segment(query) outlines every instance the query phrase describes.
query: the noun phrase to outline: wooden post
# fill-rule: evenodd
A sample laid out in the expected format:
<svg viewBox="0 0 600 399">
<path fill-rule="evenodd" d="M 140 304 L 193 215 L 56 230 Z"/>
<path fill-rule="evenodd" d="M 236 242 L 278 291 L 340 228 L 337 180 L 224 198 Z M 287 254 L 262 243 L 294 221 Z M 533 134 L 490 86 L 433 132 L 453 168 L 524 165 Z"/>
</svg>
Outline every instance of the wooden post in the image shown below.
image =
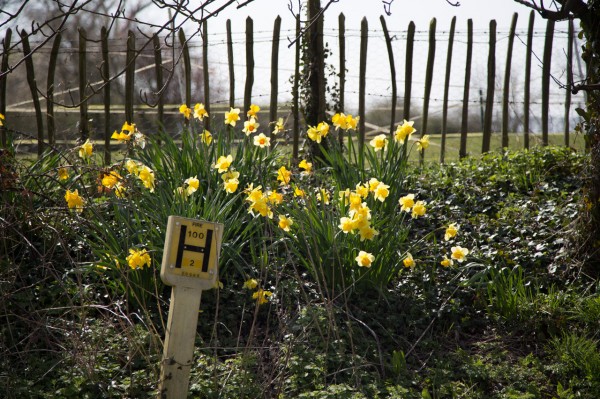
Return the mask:
<svg viewBox="0 0 600 399">
<path fill-rule="evenodd" d="M 231 25 L 231 21 L 229 18 L 226 22 L 227 36 L 227 50 L 228 56 L 229 76 L 230 90 L 229 101 L 229 105 L 231 108 L 235 107 L 235 75 L 234 70 L 233 47 L 232 34 Z"/>
<path fill-rule="evenodd" d="M 414 41 L 415 29 L 415 25 L 413 21 L 411 21 L 408 26 L 406 47 L 405 68 L 405 85 L 404 96 L 403 117 L 406 121 L 410 119 L 411 94 L 412 84 L 412 76 Z"/>
<path fill-rule="evenodd" d="M 358 141 L 359 161 L 359 165 L 363 170 L 364 162 L 365 125 L 365 109 L 366 87 L 366 76 L 367 54 L 368 30 L 368 23 L 366 17 L 363 17 L 361 24 L 360 58 L 359 65 L 359 128 Z"/>
<path fill-rule="evenodd" d="M 338 18 L 339 30 L 339 91 L 340 89 L 339 98 L 339 102 L 337 112 L 344 112 L 345 106 L 345 93 L 346 71 L 346 67 L 345 63 L 346 59 L 345 42 L 345 15 L 341 12 Z M 338 133 L 338 137 L 340 148 L 342 148 L 344 139 L 344 135 L 341 130 Z"/>
<path fill-rule="evenodd" d="M 530 135 L 529 137 L 530 130 L 529 126 L 530 116 L 530 92 L 531 70 L 531 65 L 533 49 L 532 46 L 535 14 L 533 10 L 530 13 L 527 37 L 526 54 L 525 76 L 524 81 L 524 109 L 523 114 L 524 144 L 524 148 L 528 149 L 529 147 Z"/>
<path fill-rule="evenodd" d="M 158 114 L 158 125 L 159 131 L 164 131 L 164 97 L 163 84 L 164 86 L 163 77 L 163 71 L 162 62 L 161 45 L 160 40 L 157 34 L 154 34 L 153 39 L 153 44 L 155 65 L 156 83 L 156 92 L 159 93 L 157 102 Z"/>
<path fill-rule="evenodd" d="M 431 19 L 429 33 L 429 46 L 427 62 L 424 94 L 422 127 L 421 132 L 421 137 L 428 133 L 427 131 L 428 125 L 428 117 L 430 97 L 432 85 L 434 64 L 436 47 L 436 40 L 435 36 L 436 30 L 436 17 Z M 421 150 L 420 157 L 422 163 L 424 160 L 424 154 L 425 150 Z"/>
<path fill-rule="evenodd" d="M 296 40 L 295 49 L 295 64 L 293 85 L 292 92 L 292 99 L 293 103 L 292 106 L 293 120 L 292 159 L 295 163 L 298 159 L 299 147 L 299 100 L 300 60 L 300 40 Z M 301 29 L 299 15 L 296 18 L 296 37 L 299 37 Z"/>
<path fill-rule="evenodd" d="M 210 117 L 204 120 L 204 127 L 210 131 L 211 129 L 210 119 L 211 115 L 210 102 L 210 89 L 209 74 L 208 51 L 208 37 L 207 20 L 203 20 L 203 34 L 202 38 L 203 58 L 203 72 L 204 94 L 204 101 L 205 109 Z"/>
<path fill-rule="evenodd" d="M 48 141 L 51 145 L 55 145 L 55 131 L 56 133 L 54 114 L 54 82 L 56 65 L 62 34 L 58 31 L 54 39 L 50 55 L 48 67 L 47 87 L 46 94 L 47 98 L 46 103 L 46 116 L 48 136 Z"/>
<path fill-rule="evenodd" d="M 86 90 L 88 81 L 87 76 L 87 47 L 86 30 L 80 27 L 78 30 L 79 34 L 79 95 L 80 107 L 79 105 L 80 112 L 79 129 L 81 141 L 84 141 L 89 138 L 89 129 L 88 114 L 86 94 Z"/>
<path fill-rule="evenodd" d="M 443 100 L 442 123 L 440 157 L 440 162 L 444 164 L 445 156 L 446 139 L 447 131 L 447 123 L 448 103 L 448 99 L 450 79 L 451 67 L 453 48 L 454 35 L 455 33 L 456 17 L 454 16 L 451 22 L 447 54 L 446 71 L 445 77 L 444 94 Z"/>
<path fill-rule="evenodd" d="M 5 36 L 3 40 L 3 49 L 2 58 L 0 66 L 0 113 L 6 116 L 6 93 L 8 73 L 8 62 L 9 52 L 12 34 L 12 31 L 9 27 L 6 31 Z M 1 138 L 1 144 L 3 148 L 7 148 L 8 143 L 7 140 L 6 130 L 4 126 L 0 126 Z"/>
<path fill-rule="evenodd" d="M 134 90 L 135 68 L 135 37 L 134 32 L 130 30 L 128 34 L 126 57 L 126 67 L 125 90 L 125 118 L 128 123 L 134 123 L 134 113 L 133 109 L 134 103 Z"/>
<path fill-rule="evenodd" d="M 496 20 L 490 20 L 490 29 L 488 65 L 487 92 L 483 131 L 482 150 L 482 154 L 490 151 L 493 110 L 495 82 L 495 57 L 496 35 Z"/>
<path fill-rule="evenodd" d="M 107 166 L 111 163 L 111 147 L 110 143 L 111 137 L 111 114 L 110 75 L 110 70 L 109 65 L 110 65 L 108 41 L 108 32 L 106 27 L 101 27 L 101 40 L 102 62 L 101 71 L 104 84 L 103 94 L 104 110 L 104 161 Z"/>
<path fill-rule="evenodd" d="M 568 38 L 567 61 L 567 86 L 565 102 L 565 116 L 564 143 L 565 147 L 569 147 L 570 143 L 570 123 L 569 119 L 570 115 L 571 99 L 571 92 L 573 85 L 573 71 L 572 67 L 573 59 L 573 47 L 574 29 L 573 22 L 570 18 L 568 29 Z"/>
<path fill-rule="evenodd" d="M 380 15 L 380 19 L 382 26 L 382 28 L 386 42 L 390 67 L 392 90 L 391 115 L 390 130 L 390 134 L 392 137 L 394 133 L 395 123 L 395 115 L 397 100 L 397 90 L 396 77 L 395 64 L 393 54 L 392 44 L 384 17 Z"/>
<path fill-rule="evenodd" d="M 460 143 L 459 156 L 461 159 L 467 156 L 467 141 L 468 125 L 470 84 L 473 42 L 473 23 L 472 19 L 468 19 L 467 23 L 468 27 L 467 38 L 467 49 L 465 71 L 465 79 L 463 95 L 463 103 L 462 114 Z"/>
<path fill-rule="evenodd" d="M 33 62 L 32 55 L 27 32 L 23 29 L 20 34 L 22 42 L 23 50 L 25 61 L 28 85 L 29 85 L 36 116 L 38 149 L 38 156 L 41 156 L 44 150 L 44 135 L 43 120 L 36 81 Z"/>
<path fill-rule="evenodd" d="M 178 33 L 179 37 L 180 44 L 182 48 L 183 59 L 184 61 L 185 85 L 185 103 L 189 108 L 191 105 L 191 63 L 189 51 L 189 47 L 187 43 L 184 31 L 180 28 Z M 185 126 L 189 125 L 189 119 L 184 119 Z"/>
<path fill-rule="evenodd" d="M 514 12 L 509 33 L 507 49 L 507 55 L 504 79 L 502 118 L 502 148 L 507 148 L 509 144 L 509 138 L 508 134 L 509 124 L 509 97 L 510 81 L 511 69 L 512 53 L 518 14 Z"/>
<path fill-rule="evenodd" d="M 279 47 L 280 37 L 281 17 L 277 16 L 274 23 L 273 36 L 271 65 L 271 94 L 269 116 L 270 121 L 277 121 L 278 93 L 278 69 Z M 270 136 L 270 128 L 268 133 Z"/>
<path fill-rule="evenodd" d="M 312 126 L 317 126 L 318 123 L 327 119 L 325 111 L 326 94 L 325 92 L 326 86 L 324 54 L 323 23 L 323 15 L 321 7 L 320 0 L 307 0 L 308 4 L 307 11 L 309 24 L 305 36 L 306 52 L 304 73 L 307 81 L 308 97 L 306 102 L 305 113 L 306 124 Z M 318 158 L 322 159 L 320 146 L 314 142 L 309 140 L 310 153 Z M 328 144 L 328 140 L 322 140 L 321 147 L 327 148 Z"/>
<path fill-rule="evenodd" d="M 244 108 L 243 112 L 245 117 L 247 111 L 249 110 L 252 103 L 252 89 L 254 81 L 254 63 L 253 46 L 254 42 L 253 37 L 253 21 L 251 17 L 247 17 L 246 22 L 246 81 L 244 95 Z"/>
<path fill-rule="evenodd" d="M 550 80 L 551 63 L 552 53 L 552 49 L 554 29 L 555 22 L 549 18 L 547 21 L 542 68 L 542 108 L 541 112 L 542 118 L 542 145 L 547 147 L 548 143 L 549 102 Z"/>
</svg>

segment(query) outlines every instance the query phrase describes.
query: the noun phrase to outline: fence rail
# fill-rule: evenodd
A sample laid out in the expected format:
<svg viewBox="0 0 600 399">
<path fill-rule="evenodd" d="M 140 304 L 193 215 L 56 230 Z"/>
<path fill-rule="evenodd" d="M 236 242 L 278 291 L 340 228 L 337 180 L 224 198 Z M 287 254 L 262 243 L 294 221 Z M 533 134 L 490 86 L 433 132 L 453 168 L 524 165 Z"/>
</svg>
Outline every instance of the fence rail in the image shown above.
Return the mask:
<svg viewBox="0 0 600 399">
<path fill-rule="evenodd" d="M 78 113 L 78 138 L 85 141 L 92 133 L 95 139 L 103 138 L 105 163 L 111 161 L 111 124 L 120 123 L 117 115 L 132 123 L 142 119 L 159 129 L 171 127 L 169 119 L 176 120 L 178 104 L 168 102 L 166 84 L 172 89 L 176 83 L 172 76 L 178 68 L 183 68 L 181 93 L 185 93 L 185 104 L 192 106 L 192 93 L 201 81 L 203 100 L 213 118 L 207 127 L 216 127 L 215 112 L 241 102 L 235 95 L 236 86 L 235 63 L 238 57 L 245 58 L 245 77 L 243 103 L 245 110 L 259 97 L 254 92 L 255 76 L 255 44 L 253 19 L 248 17 L 245 27 L 245 55 L 234 52 L 230 20 L 226 22 L 227 68 L 229 78 L 228 101 L 210 103 L 215 85 L 210 79 L 211 51 L 211 36 L 206 20 L 202 26 L 202 64 L 193 66 L 190 55 L 190 43 L 182 29 L 172 49 L 165 45 L 166 41 L 155 34 L 149 41 L 150 46 L 142 45 L 132 30 L 128 32 L 125 51 L 110 51 L 119 41 L 109 38 L 105 27 L 100 32 L 101 63 L 90 67 L 88 42 L 97 47 L 83 27 L 78 30 L 77 50 L 62 47 L 65 38 L 58 33 L 53 42 L 47 62 L 34 64 L 26 31 L 20 31 L 26 80 L 31 99 L 8 103 L 7 91 L 23 81 L 17 75 L 18 70 L 10 71 L 10 58 L 19 54 L 11 48 L 12 29 L 7 29 L 4 35 L 0 68 L 0 111 L 10 121 L 11 113 L 34 113 L 38 155 L 44 150 L 44 142 L 55 146 L 60 129 L 56 115 Z M 482 110 L 482 152 L 489 152 L 492 133 L 501 133 L 501 146 L 509 146 L 509 105 L 512 101 L 511 80 L 513 49 L 516 33 L 517 17 L 515 13 L 509 30 L 501 101 L 496 99 L 497 34 L 495 20 L 490 21 L 488 34 L 487 71 L 485 98 L 471 99 L 473 54 L 473 20 L 467 20 L 465 60 L 455 58 L 456 17 L 452 19 L 447 41 L 443 90 L 441 125 L 440 161 L 444 162 L 447 150 L 448 124 L 448 108 L 461 108 L 458 152 L 460 157 L 466 156 L 470 113 L 474 106 Z M 360 29 L 358 80 L 358 112 L 362 119 L 358 134 L 359 147 L 364 145 L 366 136 L 384 132 L 391 134 L 398 124 L 397 115 L 402 114 L 402 118 L 419 120 L 420 133 L 428 133 L 435 63 L 440 61 L 436 51 L 440 41 L 436 36 L 436 19 L 431 20 L 427 38 L 428 48 L 421 110 L 419 116 L 413 111 L 415 106 L 413 73 L 415 38 L 415 24 L 410 22 L 405 33 L 391 35 L 382 16 L 380 20 L 389 63 L 391 102 L 389 109 L 389 123 L 379 124 L 366 120 L 365 103 L 367 91 L 369 30 L 367 20 L 363 19 Z M 268 116 L 270 122 L 285 114 L 290 128 L 293 145 L 293 155 L 297 157 L 301 126 L 299 90 L 302 64 L 300 41 L 296 41 L 291 104 L 281 105 L 279 87 L 281 18 L 274 20 L 271 42 L 270 87 L 268 98 Z M 541 120 L 543 145 L 548 145 L 551 68 L 554 24 L 548 20 L 546 27 L 541 85 Z M 529 17 L 523 93 L 523 147 L 528 148 L 530 144 L 530 104 L 539 103 L 531 100 L 531 77 L 534 29 L 534 12 Z M 346 52 L 348 32 L 344 15 L 340 13 L 337 38 L 339 59 L 339 74 L 335 77 L 339 95 L 336 111 L 344 111 L 348 96 L 357 92 L 347 89 L 348 70 Z M 61 53 L 73 57 L 71 73 L 77 73 L 77 87 L 59 89 L 56 83 L 57 63 Z M 453 72 L 464 68 L 463 98 L 449 106 L 449 92 Z M 573 83 L 572 64 L 578 53 L 573 51 L 573 27 L 571 21 L 567 34 L 568 45 L 566 56 L 568 85 Z M 565 89 L 564 145 L 571 144 L 569 120 L 572 101 L 570 91 Z M 404 55 L 404 91 L 398 94 L 396 62 Z M 501 104 L 501 129 L 494 132 L 493 113 L 497 104 Z M 394 41 L 405 40 L 404 54 L 394 51 Z M 1 129 L 1 145 L 6 147 L 8 132 L 5 127 Z M 100 79 L 90 79 L 90 68 L 99 71 Z M 104 129 L 95 131 L 90 126 L 91 118 Z M 45 71 L 46 89 L 39 83 Z M 146 93 L 159 93 L 152 102 Z M 39 104 L 46 100 L 45 116 Z M 124 58 L 124 63 L 117 65 L 116 57 Z M 300 21 L 296 20 L 296 33 L 300 32 Z M 403 100 L 402 108 L 397 108 L 397 100 Z M 121 104 L 115 102 L 115 97 L 124 100 Z M 197 72 L 202 70 L 202 78 L 198 79 Z"/>
</svg>

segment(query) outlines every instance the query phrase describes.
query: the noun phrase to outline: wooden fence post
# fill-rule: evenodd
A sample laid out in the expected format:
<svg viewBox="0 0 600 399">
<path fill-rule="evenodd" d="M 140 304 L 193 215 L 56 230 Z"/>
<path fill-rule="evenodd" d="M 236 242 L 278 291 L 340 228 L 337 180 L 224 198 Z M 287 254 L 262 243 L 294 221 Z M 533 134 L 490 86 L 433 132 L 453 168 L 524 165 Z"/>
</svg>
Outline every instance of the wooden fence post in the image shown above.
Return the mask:
<svg viewBox="0 0 600 399">
<path fill-rule="evenodd" d="M 280 37 L 281 17 L 277 16 L 274 23 L 272 48 L 271 69 L 271 93 L 269 118 L 269 122 L 277 122 L 278 92 L 278 66 Z M 270 128 L 268 133 L 270 136 Z"/>
<path fill-rule="evenodd" d="M 496 23 L 495 19 L 490 21 L 488 68 L 486 104 L 483 131 L 482 150 L 482 154 L 490 151 L 492 123 L 494 98 L 495 82 L 495 58 L 496 36 Z"/>
<path fill-rule="evenodd" d="M 185 102 L 186 106 L 191 107 L 191 63 L 189 51 L 189 47 L 186 40 L 185 33 L 181 27 L 178 32 L 180 44 L 182 48 L 183 59 L 184 61 L 185 85 Z M 185 126 L 189 125 L 189 119 L 184 119 Z"/>
<path fill-rule="evenodd" d="M 51 145 L 55 145 L 55 134 L 56 130 L 55 126 L 54 109 L 54 82 L 56 66 L 59 50 L 61 39 L 62 37 L 61 32 L 58 32 L 54 39 L 50 55 L 48 66 L 47 84 L 46 97 L 47 95 L 46 104 L 46 116 L 48 136 L 48 141 Z"/>
<path fill-rule="evenodd" d="M 465 71 L 465 75 L 463 95 L 463 101 L 460 142 L 459 157 L 461 159 L 467 156 L 467 140 L 468 126 L 469 108 L 470 86 L 473 42 L 473 23 L 472 19 L 468 19 L 467 23 L 468 27 L 467 36 L 467 49 Z"/>
<path fill-rule="evenodd" d="M 533 10 L 530 13 L 527 37 L 526 54 L 525 76 L 524 81 L 524 109 L 523 114 L 524 144 L 524 148 L 528 150 L 530 143 L 529 127 L 530 115 L 530 92 L 531 70 L 531 65 L 533 49 L 532 48 L 534 23 L 535 14 Z"/>
<path fill-rule="evenodd" d="M 565 114 L 564 121 L 565 125 L 564 132 L 564 143 L 565 147 L 569 147 L 570 143 L 570 123 L 569 119 L 570 115 L 571 99 L 571 92 L 573 85 L 573 72 L 572 68 L 573 58 L 573 45 L 574 29 L 573 22 L 570 18 L 568 29 L 568 37 L 567 60 L 567 86 L 565 102 Z"/>
<path fill-rule="evenodd" d="M 81 140 L 84 141 L 89 138 L 89 129 L 88 112 L 86 95 L 87 81 L 88 83 L 87 74 L 87 34 L 85 29 L 80 27 L 78 30 L 79 34 L 79 95 L 80 107 L 79 105 L 80 112 L 79 131 Z"/>
<path fill-rule="evenodd" d="M 107 166 L 111 163 L 111 146 L 110 142 L 111 138 L 111 108 L 110 81 L 110 65 L 108 41 L 108 32 L 106 27 L 101 27 L 101 40 L 102 62 L 102 78 L 104 82 L 104 96 L 103 100 L 104 104 L 104 161 Z"/>
<path fill-rule="evenodd" d="M 300 40 L 296 40 L 295 47 L 295 59 L 294 76 L 292 92 L 293 102 L 292 106 L 293 120 L 292 143 L 293 141 L 292 158 L 295 163 L 298 159 L 299 145 L 299 90 L 300 70 L 299 72 L 300 64 Z M 301 29 L 300 20 L 300 16 L 296 16 L 296 39 L 300 36 Z"/>
<path fill-rule="evenodd" d="M 126 68 L 125 91 L 125 118 L 128 123 L 134 123 L 134 113 L 133 108 L 134 104 L 134 90 L 135 68 L 135 37 L 134 32 L 130 30 L 128 34 L 126 57 Z"/>
<path fill-rule="evenodd" d="M 163 72 L 162 61 L 161 46 L 160 39 L 157 34 L 154 34 L 153 39 L 153 45 L 155 65 L 156 82 L 156 91 L 160 93 L 157 101 L 159 130 L 164 133 L 164 109 Z"/>
<path fill-rule="evenodd" d="M 234 69 L 233 50 L 233 46 L 231 25 L 231 21 L 229 18 L 226 22 L 227 38 L 227 50 L 228 56 L 229 76 L 230 90 L 229 101 L 229 105 L 232 109 L 235 105 L 235 76 Z"/>
<path fill-rule="evenodd" d="M 38 156 L 41 156 L 44 150 L 44 134 L 43 121 L 41 109 L 38 95 L 38 91 L 36 82 L 31 50 L 27 32 L 23 29 L 20 34 L 22 43 L 27 75 L 27 80 L 31 91 L 33 104 L 35 109 L 37 129 L 38 152 Z"/>
<path fill-rule="evenodd" d="M 440 159 L 440 163 L 444 163 L 445 157 L 446 140 L 447 130 L 448 97 L 449 91 L 450 78 L 453 47 L 454 35 L 455 33 L 456 17 L 454 16 L 451 21 L 451 24 L 448 43 L 447 58 L 443 100 L 442 121 L 441 136 Z"/>
<path fill-rule="evenodd" d="M 210 99 L 210 89 L 209 74 L 208 51 L 208 37 L 207 20 L 203 20 L 203 25 L 202 45 L 203 51 L 203 72 L 204 94 L 204 102 L 205 108 L 209 116 L 204 122 L 204 127 L 210 131 L 211 129 L 210 116 L 211 118 Z"/>
<path fill-rule="evenodd" d="M 413 54 L 414 46 L 415 24 L 411 20 L 408 26 L 406 47 L 405 66 L 405 85 L 404 94 L 403 117 L 406 121 L 410 119 L 411 94 L 412 84 Z"/>
<path fill-rule="evenodd" d="M 392 91 L 391 117 L 390 128 L 390 134 L 392 137 L 394 133 L 395 121 L 395 115 L 397 100 L 397 93 L 396 74 L 395 65 L 391 40 L 384 17 L 380 15 L 380 19 L 386 43 L 390 68 L 391 77 Z"/>
<path fill-rule="evenodd" d="M 365 118 L 366 76 L 367 53 L 368 31 L 368 23 L 366 17 L 363 17 L 361 24 L 360 58 L 359 71 L 359 128 L 358 141 L 359 161 L 359 165 L 363 170 L 364 162 L 364 153 L 365 131 Z"/>
<path fill-rule="evenodd" d="M 436 47 L 436 40 L 435 36 L 436 30 L 436 17 L 431 19 L 429 33 L 429 46 L 427 62 L 424 95 L 421 136 L 427 134 L 429 105 L 433 76 L 433 72 Z M 424 150 L 422 150 L 419 157 L 422 163 L 424 160 Z"/>
<path fill-rule="evenodd" d="M 505 68 L 502 109 L 502 148 L 507 148 L 509 144 L 509 138 L 508 133 L 509 125 L 509 92 L 511 69 L 512 53 L 514 41 L 516 26 L 518 17 L 518 13 L 514 12 L 509 33 L 507 49 L 507 56 Z"/>
<path fill-rule="evenodd" d="M 548 135 L 549 103 L 550 75 L 551 66 L 552 50 L 554 28 L 555 22 L 549 18 L 547 22 L 543 57 L 542 74 L 542 146 L 548 146 Z"/>
<path fill-rule="evenodd" d="M 3 51 L 2 58 L 0 66 L 0 80 L 0 113 L 6 116 L 6 93 L 8 73 L 8 62 L 9 52 L 12 34 L 12 30 L 8 28 L 2 43 L 3 43 Z M 7 139 L 6 130 L 4 126 L 0 126 L 1 136 L 1 144 L 4 149 L 8 146 Z"/>
<path fill-rule="evenodd" d="M 344 112 L 345 106 L 345 93 L 346 71 L 346 67 L 345 63 L 346 59 L 345 44 L 345 15 L 341 12 L 338 18 L 339 30 L 339 98 L 339 102 L 337 112 Z M 344 135 L 341 130 L 338 133 L 338 140 L 341 148 L 342 148 L 344 139 Z"/>
<path fill-rule="evenodd" d="M 244 95 L 244 119 L 246 116 L 246 112 L 249 110 L 252 103 L 252 89 L 254 81 L 254 63 L 253 46 L 254 42 L 253 37 L 253 20 L 249 17 L 247 17 L 246 22 L 246 81 Z"/>
</svg>

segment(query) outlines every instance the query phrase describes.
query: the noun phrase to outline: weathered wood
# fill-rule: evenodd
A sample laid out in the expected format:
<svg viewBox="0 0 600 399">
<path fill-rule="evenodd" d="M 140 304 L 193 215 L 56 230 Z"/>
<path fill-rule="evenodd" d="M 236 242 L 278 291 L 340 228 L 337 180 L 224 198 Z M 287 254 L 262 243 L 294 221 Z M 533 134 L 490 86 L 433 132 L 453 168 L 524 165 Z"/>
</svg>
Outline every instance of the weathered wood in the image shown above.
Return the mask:
<svg viewBox="0 0 600 399">
<path fill-rule="evenodd" d="M 504 78 L 503 96 L 502 103 L 502 148 L 507 148 L 509 144 L 509 138 L 508 134 L 509 126 L 509 103 L 511 67 L 512 55 L 516 26 L 518 17 L 518 13 L 514 13 L 511 24 L 509 33 L 507 49 L 507 54 Z"/>
<path fill-rule="evenodd" d="M 210 102 L 210 90 L 208 53 L 208 35 L 207 20 L 204 20 L 202 27 L 203 27 L 202 45 L 203 51 L 203 72 L 204 94 L 204 105 L 209 117 L 204 119 L 204 127 L 210 131 L 211 130 L 210 117 L 212 115 L 211 111 Z"/>
<path fill-rule="evenodd" d="M 80 140 L 84 141 L 89 138 L 89 133 L 88 112 L 86 91 L 88 82 L 87 73 L 87 38 L 86 30 L 80 27 L 78 30 L 79 34 L 79 108 L 80 112 L 79 127 Z"/>
<path fill-rule="evenodd" d="M 180 29 L 178 34 L 181 47 L 182 47 L 182 52 L 184 63 L 185 85 L 185 102 L 186 106 L 191 107 L 191 79 L 192 81 L 191 63 L 189 51 L 189 47 L 183 29 Z M 189 120 L 184 119 L 184 123 L 186 126 L 189 124 Z"/>
<path fill-rule="evenodd" d="M 380 20 L 386 43 L 388 53 L 388 57 L 390 66 L 391 79 L 392 91 L 391 112 L 390 119 L 391 117 L 390 128 L 390 135 L 393 136 L 395 128 L 395 115 L 397 100 L 397 93 L 396 74 L 394 58 L 393 54 L 392 43 L 387 27 L 384 16 L 380 16 Z"/>
<path fill-rule="evenodd" d="M 473 23 L 472 19 L 468 19 L 467 23 L 468 27 L 467 36 L 467 49 L 465 69 L 465 74 L 463 96 L 463 102 L 461 126 L 459 157 L 463 158 L 467 156 L 467 141 L 468 125 L 469 107 L 470 85 L 473 43 Z"/>
<path fill-rule="evenodd" d="M 24 29 L 20 33 L 25 60 L 27 79 L 30 90 L 35 111 L 37 128 L 38 156 L 41 156 L 44 150 L 44 135 L 43 120 L 38 93 L 31 50 L 28 38 L 28 34 Z"/>
<path fill-rule="evenodd" d="M 359 159 L 359 165 L 362 167 L 364 163 L 364 153 L 365 131 L 365 108 L 366 86 L 367 47 L 368 41 L 368 23 L 366 18 L 363 18 L 361 22 L 360 60 L 359 63 L 359 119 L 358 143 Z"/>
<path fill-rule="evenodd" d="M 249 110 L 252 103 L 252 91 L 254 80 L 254 65 L 255 67 L 253 48 L 254 44 L 253 33 L 253 20 L 249 17 L 247 17 L 246 22 L 246 79 L 244 95 L 244 115 Z"/>
<path fill-rule="evenodd" d="M 300 65 L 300 40 L 297 40 L 295 46 L 295 60 L 294 75 L 292 93 L 292 102 L 293 100 L 292 109 L 293 119 L 292 144 L 292 158 L 294 162 L 298 160 L 299 146 L 299 95 Z M 300 17 L 296 16 L 296 37 L 299 37 L 301 32 Z"/>
<path fill-rule="evenodd" d="M 414 47 L 415 25 L 413 21 L 411 21 L 408 26 L 406 46 L 405 67 L 405 85 L 404 94 L 403 117 L 406 121 L 410 119 L 411 94 L 412 86 L 412 77 L 413 61 Z"/>
<path fill-rule="evenodd" d="M 278 93 L 278 71 L 279 49 L 280 39 L 281 17 L 277 16 L 274 23 L 272 48 L 271 67 L 271 88 L 269 118 L 270 121 L 277 121 Z M 270 134 L 270 129 L 268 131 Z"/>
<path fill-rule="evenodd" d="M 548 18 L 547 23 L 544 48 L 542 70 L 542 108 L 541 112 L 542 118 L 542 146 L 548 146 L 549 118 L 549 105 L 550 77 L 554 28 L 555 22 Z"/>
<path fill-rule="evenodd" d="M 110 70 L 109 65 L 110 65 L 108 41 L 108 32 L 106 27 L 101 27 L 101 40 L 102 62 L 101 71 L 104 84 L 103 94 L 104 112 L 104 161 L 107 166 L 111 163 L 111 146 L 110 142 L 111 138 L 111 113 L 110 106 L 111 108 L 110 79 Z"/>
<path fill-rule="evenodd" d="M 530 117 L 530 93 L 531 71 L 531 67 L 533 48 L 532 49 L 535 14 L 533 10 L 530 13 L 527 37 L 525 70 L 524 87 L 524 103 L 523 118 L 524 140 L 524 148 L 528 149 L 530 144 L 530 129 L 529 125 Z"/>
<path fill-rule="evenodd" d="M 125 89 L 125 118 L 128 123 L 134 123 L 134 92 L 135 70 L 135 65 L 136 55 L 135 57 L 136 39 L 134 33 L 131 29 L 128 33 L 126 56 L 126 66 Z"/>
<path fill-rule="evenodd" d="M 339 35 L 338 39 L 339 45 L 339 100 L 337 112 L 344 112 L 345 106 L 345 93 L 346 71 L 346 66 L 345 64 L 346 60 L 345 37 L 345 15 L 341 12 L 338 18 L 338 31 Z M 341 149 L 343 144 L 344 139 L 344 135 L 341 129 L 338 133 L 338 139 Z"/>
<path fill-rule="evenodd" d="M 153 45 L 155 66 L 156 84 L 156 92 L 158 93 L 157 106 L 158 129 L 161 131 L 164 131 L 164 102 L 163 85 L 164 87 L 163 77 L 162 56 L 160 39 L 156 33 L 153 37 Z"/>
<path fill-rule="evenodd" d="M 50 145 L 55 145 L 55 133 L 56 131 L 54 113 L 54 83 L 57 59 L 59 52 L 62 35 L 59 31 L 55 36 L 52 47 L 48 64 L 47 85 L 46 94 L 47 98 L 46 105 L 46 118 L 48 137 L 48 141 Z"/>
<path fill-rule="evenodd" d="M 9 52 L 12 34 L 12 31 L 9 27 L 6 31 L 5 36 L 3 40 L 3 49 L 2 58 L 0 66 L 0 113 L 6 116 L 6 93 L 8 74 L 8 64 Z M 7 141 L 6 129 L 4 126 L 0 126 L 1 138 L 1 144 L 3 148 L 6 148 L 8 144 Z"/>
<path fill-rule="evenodd" d="M 428 133 L 428 118 L 430 97 L 433 78 L 433 72 L 436 48 L 436 40 L 435 36 L 436 32 L 436 17 L 431 19 L 429 33 L 429 45 L 427 62 L 426 67 L 426 72 L 424 94 L 422 121 L 421 136 L 422 137 Z M 421 163 L 422 161 L 423 163 L 425 150 L 422 150 L 420 154 Z"/>
<path fill-rule="evenodd" d="M 229 105 L 232 109 L 235 105 L 235 75 L 234 70 L 233 47 L 232 34 L 231 25 L 231 21 L 229 18 L 226 22 L 227 38 L 227 52 L 228 56 L 229 76 Z"/>
<path fill-rule="evenodd" d="M 572 67 L 573 61 L 573 48 L 574 30 L 573 21 L 569 19 L 568 34 L 567 63 L 567 82 L 568 86 L 566 91 L 565 89 L 565 112 L 564 121 L 565 125 L 564 132 L 564 145 L 569 148 L 570 142 L 570 124 L 569 117 L 570 119 L 571 96 L 571 89 L 573 86 L 573 71 Z"/>
<path fill-rule="evenodd" d="M 483 131 L 482 153 L 490 152 L 493 110 L 494 98 L 495 82 L 495 59 L 496 37 L 496 27 L 497 25 L 495 20 L 490 21 L 489 43 L 488 68 L 487 87 L 486 102 Z"/>
<path fill-rule="evenodd" d="M 452 58 L 455 29 L 456 21 L 456 17 L 453 17 L 451 23 L 448 42 L 446 69 L 445 77 L 443 101 L 442 120 L 441 137 L 440 160 L 441 163 L 444 163 L 445 157 L 446 140 L 447 130 L 448 97 L 449 93 L 450 78 Z"/>
</svg>

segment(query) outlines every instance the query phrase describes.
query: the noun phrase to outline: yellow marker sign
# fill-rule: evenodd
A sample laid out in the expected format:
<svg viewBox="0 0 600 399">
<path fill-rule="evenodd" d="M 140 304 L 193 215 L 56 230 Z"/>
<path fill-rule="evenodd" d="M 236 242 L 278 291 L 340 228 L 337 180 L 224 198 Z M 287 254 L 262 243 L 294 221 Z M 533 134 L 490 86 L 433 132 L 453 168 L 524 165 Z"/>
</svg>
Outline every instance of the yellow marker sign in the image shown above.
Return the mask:
<svg viewBox="0 0 600 399">
<path fill-rule="evenodd" d="M 218 261 L 223 231 L 223 224 L 175 216 L 169 216 L 166 235 L 161 272 L 161 278 L 165 284 L 173 286 L 181 286 L 206 290 L 212 288 L 217 280 L 218 274 Z"/>
</svg>

